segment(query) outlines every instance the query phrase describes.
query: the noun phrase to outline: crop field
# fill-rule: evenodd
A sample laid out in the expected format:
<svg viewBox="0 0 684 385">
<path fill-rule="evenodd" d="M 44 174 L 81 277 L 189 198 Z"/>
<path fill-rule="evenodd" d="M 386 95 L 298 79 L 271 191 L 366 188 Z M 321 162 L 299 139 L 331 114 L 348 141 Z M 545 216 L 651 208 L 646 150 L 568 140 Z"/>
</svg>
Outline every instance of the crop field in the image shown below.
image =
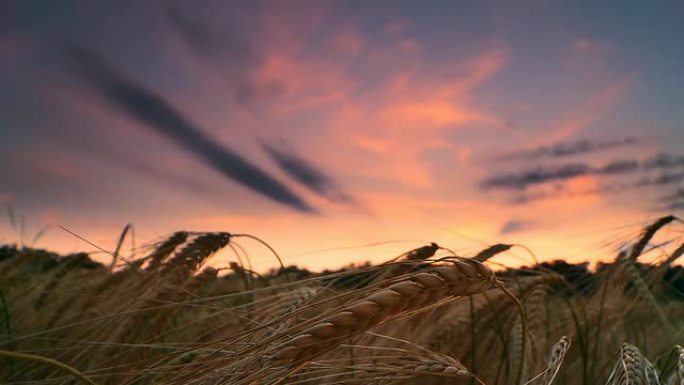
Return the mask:
<svg viewBox="0 0 684 385">
<path fill-rule="evenodd" d="M 518 246 L 495 244 L 471 255 L 459 255 L 434 243 L 388 258 L 386 263 L 315 273 L 284 264 L 264 275 L 251 270 L 247 252 L 238 245 L 244 234 L 176 232 L 138 255 L 126 259 L 115 268 L 95 262 L 86 254 L 61 256 L 42 250 L 7 245 L 0 247 L 0 382 L 7 384 L 237 384 L 474 384 L 505 385 L 684 384 L 684 350 L 680 347 L 684 325 L 684 270 L 675 263 L 684 251 L 676 232 L 682 221 L 667 215 L 634 232 L 632 240 L 594 267 L 554 261 L 518 268 L 507 268 L 496 263 L 497 257 Z M 223 248 L 233 248 L 235 259 L 225 271 L 211 267 L 210 258 Z"/>
</svg>

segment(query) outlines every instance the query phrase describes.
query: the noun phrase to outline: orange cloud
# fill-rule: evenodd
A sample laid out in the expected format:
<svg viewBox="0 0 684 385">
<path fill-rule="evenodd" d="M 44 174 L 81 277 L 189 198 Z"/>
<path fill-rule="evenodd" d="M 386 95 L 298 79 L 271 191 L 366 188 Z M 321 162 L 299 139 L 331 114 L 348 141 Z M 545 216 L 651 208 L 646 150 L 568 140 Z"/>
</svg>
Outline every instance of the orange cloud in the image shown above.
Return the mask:
<svg viewBox="0 0 684 385">
<path fill-rule="evenodd" d="M 445 125 L 461 125 L 474 122 L 485 123 L 495 123 L 496 119 L 483 113 L 471 110 L 456 104 L 443 101 L 429 101 L 425 102 L 406 103 L 390 106 L 379 112 L 380 120 L 389 123 L 401 122 L 403 125 L 409 124 L 413 124 L 417 125 L 424 124 L 440 126 Z"/>
<path fill-rule="evenodd" d="M 508 59 L 508 51 L 504 49 L 498 48 L 487 52 L 470 60 L 465 67 L 466 71 L 466 75 L 447 85 L 442 89 L 441 93 L 445 97 L 457 96 L 470 91 L 477 86 L 488 80 L 503 68 Z"/>
</svg>

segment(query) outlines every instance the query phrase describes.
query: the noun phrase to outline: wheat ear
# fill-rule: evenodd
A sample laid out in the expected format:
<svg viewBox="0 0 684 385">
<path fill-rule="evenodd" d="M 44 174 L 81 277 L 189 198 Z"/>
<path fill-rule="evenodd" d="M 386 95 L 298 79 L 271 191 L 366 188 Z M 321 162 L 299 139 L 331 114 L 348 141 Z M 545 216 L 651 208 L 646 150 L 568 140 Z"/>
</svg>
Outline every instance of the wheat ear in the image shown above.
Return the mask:
<svg viewBox="0 0 684 385">
<path fill-rule="evenodd" d="M 660 218 L 649 225 L 644 229 L 640 238 L 634 245 L 631 249 L 627 258 L 628 260 L 636 261 L 646 247 L 657 231 L 666 225 L 678 219 L 677 217 L 672 215 L 668 215 Z"/>
<path fill-rule="evenodd" d="M 307 361 L 323 351 L 328 351 L 339 345 L 344 339 L 360 333 L 397 316 L 421 309 L 427 305 L 451 297 L 472 295 L 493 288 L 497 282 L 493 272 L 482 264 L 472 260 L 456 260 L 447 265 L 443 265 L 433 268 L 428 271 L 414 274 L 358 301 L 340 311 L 334 313 L 277 348 L 273 358 L 283 361 Z"/>
<path fill-rule="evenodd" d="M 649 378 L 647 375 L 647 362 L 641 353 L 639 349 L 632 345 L 624 342 L 621 346 L 620 357 L 607 382 L 608 385 L 635 385 L 650 384 Z"/>
<path fill-rule="evenodd" d="M 560 340 L 553 345 L 546 369 L 544 372 L 543 379 L 542 383 L 546 385 L 551 385 L 553 382 L 571 345 L 571 340 L 568 336 L 563 336 Z"/>
</svg>

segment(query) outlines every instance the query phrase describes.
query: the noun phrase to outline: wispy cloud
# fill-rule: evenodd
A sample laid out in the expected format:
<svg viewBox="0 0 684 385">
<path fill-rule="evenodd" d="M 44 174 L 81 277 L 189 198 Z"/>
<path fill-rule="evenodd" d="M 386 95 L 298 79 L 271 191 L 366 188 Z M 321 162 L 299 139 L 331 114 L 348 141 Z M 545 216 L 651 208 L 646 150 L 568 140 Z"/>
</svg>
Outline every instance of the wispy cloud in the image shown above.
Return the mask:
<svg viewBox="0 0 684 385">
<path fill-rule="evenodd" d="M 665 170 L 684 166 L 684 157 L 661 154 L 642 161 L 632 159 L 613 161 L 597 167 L 584 163 L 573 163 L 548 167 L 538 167 L 517 172 L 491 176 L 480 183 L 481 189 L 524 189 L 530 186 L 553 182 L 558 182 L 589 175 L 600 176 L 611 176 L 658 170 Z M 645 179 L 644 185 L 651 183 L 664 183 L 656 179 Z"/>
<path fill-rule="evenodd" d="M 509 220 L 504 223 L 501 227 L 499 231 L 499 235 L 505 235 L 509 234 L 516 233 L 528 230 L 533 226 L 531 222 L 519 220 Z"/>
<path fill-rule="evenodd" d="M 664 172 L 656 176 L 648 176 L 641 179 L 634 185 L 638 187 L 647 186 L 661 186 L 679 183 L 684 181 L 684 172 Z"/>
<path fill-rule="evenodd" d="M 579 133 L 593 124 L 615 106 L 629 91 L 633 82 L 633 76 L 626 76 L 595 92 L 588 98 L 570 112 L 558 126 L 551 130 L 540 139 L 539 143 L 544 144 L 563 141 Z"/>
<path fill-rule="evenodd" d="M 81 73 L 89 82 L 108 102 L 117 107 L 130 116 L 138 120 L 174 142 L 182 148 L 198 157 L 202 161 L 228 178 L 270 199 L 300 211 L 310 213 L 315 211 L 312 207 L 285 185 L 260 168 L 229 149 L 217 143 L 203 132 L 163 98 L 143 86 L 121 76 L 114 70 L 95 52 L 82 48 L 70 48 L 67 53 L 77 62 Z"/>
<path fill-rule="evenodd" d="M 319 168 L 292 150 L 270 144 L 263 143 L 262 147 L 272 160 L 287 174 L 313 192 L 335 202 L 350 203 L 354 201 L 354 199 L 341 190 L 333 180 Z"/>
<path fill-rule="evenodd" d="M 673 202 L 668 205 L 668 209 L 671 210 L 684 210 L 684 200 L 680 201 Z"/>
<path fill-rule="evenodd" d="M 678 167 L 684 167 L 684 156 L 675 156 L 668 154 L 660 154 L 646 161 L 644 165 L 645 169 L 658 169 Z"/>
<path fill-rule="evenodd" d="M 516 173 L 511 173 L 493 176 L 486 179 L 479 186 L 484 189 L 494 189 L 498 188 L 509 189 L 523 189 L 529 186 L 538 184 L 569 179 L 589 174 L 593 171 L 590 166 L 580 163 L 568 164 L 556 167 L 541 168 L 537 168 Z"/>
<path fill-rule="evenodd" d="M 502 155 L 499 160 L 530 160 L 548 158 L 560 158 L 599 152 L 638 144 L 642 140 L 630 137 L 624 139 L 600 141 L 585 139 L 574 141 L 565 141 L 546 146 L 542 146 L 532 149 L 517 151 Z"/>
<path fill-rule="evenodd" d="M 184 42 L 197 59 L 226 79 L 230 86 L 235 100 L 244 107 L 255 109 L 261 102 L 273 100 L 284 94 L 286 90 L 286 85 L 278 79 L 269 79 L 265 81 L 259 78 L 258 72 L 263 66 L 266 59 L 250 40 L 229 29 L 229 31 L 216 29 L 201 20 L 195 20 L 172 4 L 164 6 L 164 12 L 171 27 Z"/>
</svg>

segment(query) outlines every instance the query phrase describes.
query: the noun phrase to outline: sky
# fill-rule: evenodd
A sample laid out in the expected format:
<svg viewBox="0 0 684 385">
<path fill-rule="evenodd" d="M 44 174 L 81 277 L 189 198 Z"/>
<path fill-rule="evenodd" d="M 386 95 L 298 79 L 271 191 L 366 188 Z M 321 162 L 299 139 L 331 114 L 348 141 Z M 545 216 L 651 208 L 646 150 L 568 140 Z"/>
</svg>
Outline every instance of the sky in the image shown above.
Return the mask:
<svg viewBox="0 0 684 385">
<path fill-rule="evenodd" d="M 124 225 L 134 224 L 130 248 L 159 240 L 177 229 L 255 234 L 270 243 L 287 262 L 314 269 L 333 268 L 369 260 L 376 263 L 432 241 L 466 255 L 489 244 L 501 242 L 524 244 L 540 259 L 594 260 L 613 256 L 601 247 L 610 239 L 631 236 L 648 220 L 684 210 L 684 22 L 684 5 L 678 1 L 500 1 L 164 1 L 7 1 L 0 3 L 0 201 L 9 211 L 0 225 L 0 242 L 22 242 L 63 252 L 97 250 L 86 241 L 111 251 Z M 259 244 L 243 241 L 258 270 L 275 266 L 273 258 Z M 520 251 L 505 263 L 529 263 L 529 255 Z M 217 257 L 227 264 L 231 255 Z"/>
</svg>

